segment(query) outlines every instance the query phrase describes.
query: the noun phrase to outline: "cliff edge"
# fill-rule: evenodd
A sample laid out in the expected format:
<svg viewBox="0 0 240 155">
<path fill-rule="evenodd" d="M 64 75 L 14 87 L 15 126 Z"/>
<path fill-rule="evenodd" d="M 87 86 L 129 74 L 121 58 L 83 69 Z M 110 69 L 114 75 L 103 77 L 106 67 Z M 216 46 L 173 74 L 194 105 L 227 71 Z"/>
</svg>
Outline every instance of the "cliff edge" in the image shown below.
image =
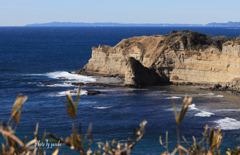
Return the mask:
<svg viewBox="0 0 240 155">
<path fill-rule="evenodd" d="M 125 85 L 155 85 L 173 83 L 219 83 L 227 87 L 236 87 L 238 90 L 238 85 L 233 85 L 240 76 L 240 38 L 231 38 L 227 39 L 223 36 L 214 37 L 204 34 L 186 30 L 180 31 L 173 31 L 169 34 L 165 35 L 143 36 L 124 39 L 115 46 L 114 47 L 106 46 L 92 47 L 92 57 L 89 61 L 83 68 L 75 73 L 79 74 L 105 76 L 112 76 L 125 77 Z"/>
</svg>

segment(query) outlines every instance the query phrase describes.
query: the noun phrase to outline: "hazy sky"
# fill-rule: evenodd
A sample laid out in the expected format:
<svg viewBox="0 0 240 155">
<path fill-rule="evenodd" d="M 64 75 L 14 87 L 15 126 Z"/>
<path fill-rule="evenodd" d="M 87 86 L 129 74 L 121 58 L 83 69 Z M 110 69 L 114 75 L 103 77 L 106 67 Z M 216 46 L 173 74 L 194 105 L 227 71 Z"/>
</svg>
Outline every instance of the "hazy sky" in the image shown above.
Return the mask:
<svg viewBox="0 0 240 155">
<path fill-rule="evenodd" d="M 225 0 L 100 0 L 29 0 L 0 0 L 0 26 L 22 26 L 27 24 L 40 23 L 45 23 L 57 21 L 58 22 L 107 22 L 130 23 L 176 23 L 185 24 L 183 23 L 192 24 L 205 24 L 211 22 L 227 22 L 229 21 L 240 22 L 240 0 L 233 0 L 229 1 Z"/>
</svg>

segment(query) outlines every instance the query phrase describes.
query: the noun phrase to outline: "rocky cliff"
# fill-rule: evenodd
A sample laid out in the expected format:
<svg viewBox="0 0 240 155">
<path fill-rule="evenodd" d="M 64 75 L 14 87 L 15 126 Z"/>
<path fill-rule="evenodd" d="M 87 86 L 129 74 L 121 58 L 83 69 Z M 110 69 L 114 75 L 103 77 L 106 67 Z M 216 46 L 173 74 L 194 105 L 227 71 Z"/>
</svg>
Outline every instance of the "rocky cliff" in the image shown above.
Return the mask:
<svg viewBox="0 0 240 155">
<path fill-rule="evenodd" d="M 217 37 L 212 37 L 209 35 L 199 33 L 192 31 L 185 30 L 181 31 L 173 31 L 169 34 L 165 35 L 145 36 L 129 38 L 130 39 L 124 39 L 114 47 L 105 46 L 93 47 L 92 50 L 92 57 L 86 65 L 75 73 L 89 75 L 114 76 L 125 77 L 125 84 L 129 85 L 133 84 L 142 85 L 154 85 L 172 82 L 173 83 L 220 83 L 225 86 L 232 87 L 234 82 L 236 83 L 236 79 L 240 78 L 240 38 L 231 38 L 227 40 L 226 38 L 221 36 Z"/>
</svg>

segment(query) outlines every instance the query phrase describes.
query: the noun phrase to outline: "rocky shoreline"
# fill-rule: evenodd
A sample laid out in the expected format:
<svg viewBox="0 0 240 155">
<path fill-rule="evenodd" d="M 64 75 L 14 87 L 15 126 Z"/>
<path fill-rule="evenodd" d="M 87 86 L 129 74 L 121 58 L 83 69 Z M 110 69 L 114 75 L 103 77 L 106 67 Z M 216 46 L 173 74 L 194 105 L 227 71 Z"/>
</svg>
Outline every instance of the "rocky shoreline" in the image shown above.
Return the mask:
<svg viewBox="0 0 240 155">
<path fill-rule="evenodd" d="M 218 84 L 210 83 L 201 83 L 183 82 L 175 82 L 171 83 L 167 83 L 166 85 L 172 86 L 170 85 L 181 86 L 183 85 L 188 86 L 196 86 L 200 89 L 202 90 L 213 91 L 228 91 L 236 95 L 240 95 L 240 91 L 234 89 L 234 85 L 232 82 L 231 84 L 229 83 L 228 85 L 224 84 L 216 83 Z M 132 88 L 141 88 L 146 87 L 148 86 L 134 85 L 127 85 L 122 83 L 120 84 L 115 84 L 97 83 L 85 83 L 87 84 L 80 82 L 72 82 L 71 85 L 76 86 L 96 87 L 109 88 L 123 87 Z M 87 95 L 94 95 L 103 94 L 107 93 L 107 92 L 95 90 L 85 90 L 87 91 Z M 54 86 L 54 84 L 47 83 L 43 85 L 46 86 Z M 75 91 L 70 91 L 73 93 L 78 93 Z M 160 85 L 155 85 L 158 86 Z M 162 84 L 161 86 L 163 86 Z"/>
<path fill-rule="evenodd" d="M 100 87 L 112 88 L 117 87 L 140 87 L 166 85 L 187 85 L 198 86 L 202 89 L 214 91 L 231 91 L 237 94 L 240 90 L 240 38 L 227 38 L 223 36 L 214 37 L 204 34 L 186 30 L 180 31 L 173 31 L 169 34 L 163 35 L 146 36 L 124 39 L 115 46 L 111 47 L 105 45 L 92 48 L 92 57 L 84 67 L 74 73 L 77 74 L 90 76 L 115 77 L 124 78 L 124 82 L 115 84 L 97 83 L 70 83 L 75 86 Z"/>
<path fill-rule="evenodd" d="M 162 85 L 199 85 L 203 86 L 203 89 L 213 90 L 232 91 L 238 92 L 240 89 L 240 38 L 227 38 L 223 36 L 211 37 L 213 36 L 186 30 L 180 31 L 173 31 L 169 34 L 163 35 L 146 36 L 124 39 L 115 46 L 111 47 L 105 45 L 92 48 L 92 57 L 84 67 L 76 72 L 76 74 L 95 76 L 120 77 L 124 78 L 124 83 L 116 85 L 105 86 L 106 87 L 138 87 Z M 95 84 L 95 86 L 104 86 L 101 84 Z"/>
</svg>

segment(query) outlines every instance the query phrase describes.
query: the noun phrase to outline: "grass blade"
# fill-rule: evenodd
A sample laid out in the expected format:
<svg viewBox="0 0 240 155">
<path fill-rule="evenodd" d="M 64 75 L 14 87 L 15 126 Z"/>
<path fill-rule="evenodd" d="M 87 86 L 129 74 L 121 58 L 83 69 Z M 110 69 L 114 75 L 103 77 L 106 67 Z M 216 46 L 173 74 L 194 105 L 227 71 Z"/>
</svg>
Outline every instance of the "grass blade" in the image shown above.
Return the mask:
<svg viewBox="0 0 240 155">
<path fill-rule="evenodd" d="M 177 125 L 178 123 L 178 115 L 176 106 L 174 100 L 172 98 L 172 102 L 174 109 L 175 118 Z"/>
</svg>

